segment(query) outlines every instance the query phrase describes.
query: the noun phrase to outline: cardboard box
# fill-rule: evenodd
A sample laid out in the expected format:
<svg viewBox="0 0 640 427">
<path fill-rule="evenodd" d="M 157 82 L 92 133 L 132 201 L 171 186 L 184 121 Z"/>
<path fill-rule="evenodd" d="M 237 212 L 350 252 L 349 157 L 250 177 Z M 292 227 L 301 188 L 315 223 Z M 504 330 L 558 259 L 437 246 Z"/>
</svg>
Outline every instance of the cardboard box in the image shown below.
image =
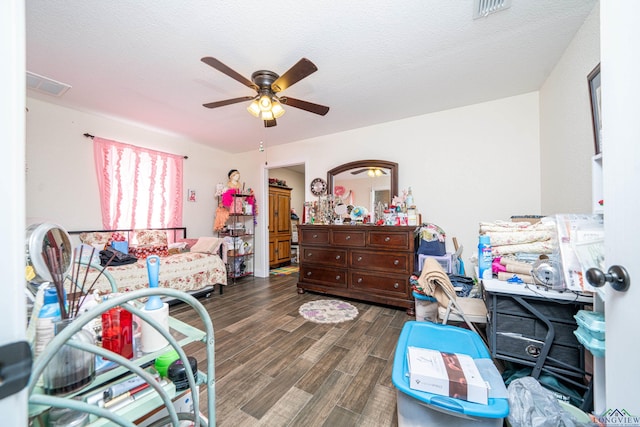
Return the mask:
<svg viewBox="0 0 640 427">
<path fill-rule="evenodd" d="M 410 388 L 414 389 L 482 404 L 488 404 L 489 386 L 482 377 L 472 357 L 466 354 L 441 352 L 441 351 L 409 346 L 407 350 L 409 373 Z"/>
</svg>

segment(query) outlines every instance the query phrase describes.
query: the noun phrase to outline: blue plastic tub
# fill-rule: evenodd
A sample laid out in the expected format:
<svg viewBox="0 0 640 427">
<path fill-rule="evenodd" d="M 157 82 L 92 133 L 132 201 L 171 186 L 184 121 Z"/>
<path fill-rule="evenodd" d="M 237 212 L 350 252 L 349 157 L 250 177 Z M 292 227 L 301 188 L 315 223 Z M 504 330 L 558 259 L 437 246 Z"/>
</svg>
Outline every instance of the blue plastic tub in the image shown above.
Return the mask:
<svg viewBox="0 0 640 427">
<path fill-rule="evenodd" d="M 398 423 L 399 427 L 434 425 L 461 426 L 483 426 L 502 427 L 504 418 L 509 414 L 509 406 L 503 381 L 493 364 L 488 350 L 479 335 L 472 331 L 457 327 L 426 322 L 409 321 L 405 323 L 400 335 L 396 349 L 392 374 L 392 381 L 397 390 L 398 398 Z M 490 394 L 488 404 L 484 405 L 463 400 L 416 390 L 410 388 L 407 355 L 408 346 L 421 347 L 446 352 L 466 354 L 474 358 L 479 367 L 483 365 L 492 367 L 496 375 L 487 378 L 481 368 L 482 377 L 489 382 L 493 391 L 502 397 L 494 397 Z"/>
<path fill-rule="evenodd" d="M 596 357 L 601 358 L 605 356 L 605 341 L 603 340 L 596 339 L 588 330 L 581 326 L 580 325 L 574 333 L 580 343 L 586 348 Z"/>
<path fill-rule="evenodd" d="M 579 326 L 585 329 L 588 334 L 592 335 L 594 339 L 603 341 L 605 338 L 605 321 L 604 314 L 600 312 L 596 312 L 588 310 L 579 310 L 574 317 L 578 325 Z"/>
</svg>

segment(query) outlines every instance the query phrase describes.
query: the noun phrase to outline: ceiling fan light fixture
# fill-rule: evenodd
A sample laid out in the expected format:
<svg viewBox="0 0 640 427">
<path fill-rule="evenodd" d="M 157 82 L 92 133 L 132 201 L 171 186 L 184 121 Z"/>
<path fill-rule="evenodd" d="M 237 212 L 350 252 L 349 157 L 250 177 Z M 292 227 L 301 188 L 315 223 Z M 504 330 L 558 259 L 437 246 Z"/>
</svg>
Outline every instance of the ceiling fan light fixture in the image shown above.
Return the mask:
<svg viewBox="0 0 640 427">
<path fill-rule="evenodd" d="M 272 120 L 274 119 L 274 115 L 272 111 L 262 111 L 262 120 Z"/>
<path fill-rule="evenodd" d="M 256 117 L 260 117 L 261 110 L 257 100 L 254 99 L 247 108 L 247 111 Z"/>
<path fill-rule="evenodd" d="M 263 112 L 266 111 L 270 111 L 272 106 L 272 101 L 270 96 L 266 95 L 262 95 L 259 99 L 259 107 Z"/>
<path fill-rule="evenodd" d="M 285 111 L 280 102 L 278 102 L 275 98 L 272 103 L 272 106 L 271 111 L 276 119 L 282 117 L 280 116 L 284 115 Z"/>
</svg>

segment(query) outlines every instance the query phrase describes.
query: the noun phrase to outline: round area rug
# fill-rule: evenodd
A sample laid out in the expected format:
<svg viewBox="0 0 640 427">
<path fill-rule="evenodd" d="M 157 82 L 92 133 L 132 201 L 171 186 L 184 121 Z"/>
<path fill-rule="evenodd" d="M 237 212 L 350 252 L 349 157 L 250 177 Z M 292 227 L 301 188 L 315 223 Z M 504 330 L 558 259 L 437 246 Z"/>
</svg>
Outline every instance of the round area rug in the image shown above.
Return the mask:
<svg viewBox="0 0 640 427">
<path fill-rule="evenodd" d="M 355 319 L 358 314 L 357 308 L 347 302 L 336 300 L 318 300 L 305 303 L 299 308 L 299 312 L 306 320 L 317 323 L 339 323 Z"/>
</svg>

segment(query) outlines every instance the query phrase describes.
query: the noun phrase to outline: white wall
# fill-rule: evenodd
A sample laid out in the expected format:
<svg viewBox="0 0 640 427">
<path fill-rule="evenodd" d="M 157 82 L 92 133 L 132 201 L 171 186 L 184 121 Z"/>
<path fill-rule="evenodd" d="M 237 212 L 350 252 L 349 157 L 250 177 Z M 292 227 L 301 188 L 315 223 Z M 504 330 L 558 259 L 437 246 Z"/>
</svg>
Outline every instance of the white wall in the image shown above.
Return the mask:
<svg viewBox="0 0 640 427">
<path fill-rule="evenodd" d="M 580 213 L 591 212 L 591 157 L 595 154 L 587 76 L 600 61 L 600 53 L 599 4 L 597 4 L 566 50 L 564 54 L 540 90 L 540 129 L 542 213 L 546 214 L 563 213 Z"/>
<path fill-rule="evenodd" d="M 27 97 L 26 157 L 27 177 L 26 189 L 27 203 L 26 213 L 29 220 L 44 219 L 58 223 L 68 230 L 103 229 L 102 225 L 97 182 L 93 160 L 93 148 L 91 139 L 84 137 L 84 133 L 157 150 L 188 156 L 184 163 L 184 184 L 185 198 L 182 223 L 187 227 L 189 237 L 211 236 L 215 209 L 217 202 L 215 198 L 215 185 L 219 182 L 227 182 L 227 171 L 234 166 L 231 155 L 184 139 L 178 136 L 136 126 L 107 118 L 84 113 Z M 198 202 L 186 202 L 186 189 L 196 189 Z"/>
<path fill-rule="evenodd" d="M 399 166 L 399 190 L 412 187 L 416 204 L 425 221 L 437 223 L 449 234 L 448 249 L 454 250 L 449 238 L 456 236 L 465 249 L 463 255 L 465 259 L 476 252 L 479 221 L 504 220 L 515 214 L 540 214 L 540 180 L 538 98 L 537 92 L 354 130 L 284 145 L 270 147 L 267 142 L 265 153 L 251 152 L 238 155 L 236 164 L 252 173 L 256 164 L 264 165 L 266 158 L 269 167 L 278 167 L 299 163 L 306 164 L 306 200 L 315 200 L 308 189 L 311 180 L 317 177 L 326 178 L 326 171 L 349 161 L 367 159 L 382 159 L 397 162 Z M 260 180 L 260 173 L 256 173 L 255 179 Z"/>
<path fill-rule="evenodd" d="M 275 178 L 284 180 L 289 188 L 292 188 L 291 195 L 291 208 L 294 208 L 300 219 L 302 219 L 303 206 L 305 199 L 305 174 L 284 168 L 276 168 L 268 170 L 269 178 Z"/>
</svg>

